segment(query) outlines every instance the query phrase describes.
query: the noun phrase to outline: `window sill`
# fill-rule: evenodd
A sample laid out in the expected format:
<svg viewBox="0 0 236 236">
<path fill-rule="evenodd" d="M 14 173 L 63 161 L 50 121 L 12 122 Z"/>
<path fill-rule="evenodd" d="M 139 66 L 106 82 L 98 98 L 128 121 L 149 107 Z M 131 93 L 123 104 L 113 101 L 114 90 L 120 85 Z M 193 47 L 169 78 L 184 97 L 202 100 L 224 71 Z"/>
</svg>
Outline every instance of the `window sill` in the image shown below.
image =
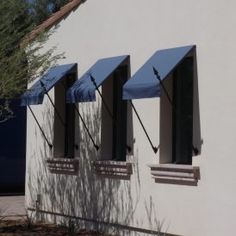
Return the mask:
<svg viewBox="0 0 236 236">
<path fill-rule="evenodd" d="M 168 164 L 160 164 L 158 165 L 149 165 L 151 172 L 152 177 L 154 178 L 156 183 L 160 183 L 175 184 L 184 185 L 197 186 L 198 182 L 199 179 L 200 181 L 200 171 L 199 167 L 188 165 Z"/>
<path fill-rule="evenodd" d="M 47 166 L 47 167 L 50 173 L 55 174 L 62 174 L 71 175 L 75 175 L 77 174 L 78 166 L 79 162 L 78 159 L 62 158 L 49 158 L 46 160 Z"/>
<path fill-rule="evenodd" d="M 129 180 L 132 173 L 132 164 L 128 162 L 116 161 L 104 160 L 100 160 L 102 161 L 96 161 L 93 163 L 94 167 L 95 173 L 100 176 L 110 178 L 124 179 Z"/>
</svg>

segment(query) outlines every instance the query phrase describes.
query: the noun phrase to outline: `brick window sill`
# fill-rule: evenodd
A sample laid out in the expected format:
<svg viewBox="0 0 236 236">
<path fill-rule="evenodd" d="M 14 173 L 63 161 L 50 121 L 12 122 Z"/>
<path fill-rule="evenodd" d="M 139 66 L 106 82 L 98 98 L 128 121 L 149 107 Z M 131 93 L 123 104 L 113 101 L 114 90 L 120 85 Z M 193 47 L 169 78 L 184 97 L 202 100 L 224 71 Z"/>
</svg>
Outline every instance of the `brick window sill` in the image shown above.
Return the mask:
<svg viewBox="0 0 236 236">
<path fill-rule="evenodd" d="M 169 164 L 161 164 L 157 165 L 151 164 L 153 165 L 149 165 L 149 166 L 151 170 L 151 175 L 154 179 L 156 183 L 176 184 L 183 185 L 197 186 L 198 182 L 199 179 L 200 181 L 200 171 L 199 167 L 189 165 Z"/>
<path fill-rule="evenodd" d="M 102 161 L 97 161 L 93 162 L 94 170 L 96 174 L 103 177 L 112 178 L 129 180 L 131 175 L 132 175 L 132 163 L 128 162 L 118 161 L 104 160 L 100 160 Z"/>
<path fill-rule="evenodd" d="M 64 158 L 49 158 L 46 160 L 47 166 L 47 167 L 50 173 L 55 174 L 75 175 L 77 174 L 79 161 L 78 159 Z"/>
</svg>

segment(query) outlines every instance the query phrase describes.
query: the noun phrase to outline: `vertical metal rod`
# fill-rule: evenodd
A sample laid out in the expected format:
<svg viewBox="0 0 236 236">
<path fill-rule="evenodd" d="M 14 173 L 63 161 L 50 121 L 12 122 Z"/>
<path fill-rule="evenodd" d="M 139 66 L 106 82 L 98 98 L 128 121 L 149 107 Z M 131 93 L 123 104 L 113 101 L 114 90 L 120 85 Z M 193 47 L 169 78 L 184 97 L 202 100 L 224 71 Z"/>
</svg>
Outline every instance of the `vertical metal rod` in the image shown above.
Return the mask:
<svg viewBox="0 0 236 236">
<path fill-rule="evenodd" d="M 63 120 L 60 114 L 52 100 L 48 94 L 47 90 L 46 90 L 45 86 L 41 80 L 40 82 L 41 86 L 43 87 L 44 91 L 45 92 L 47 96 L 55 111 L 63 126 L 65 127 L 66 125 Z"/>
<path fill-rule="evenodd" d="M 117 128 L 117 123 L 115 118 L 109 108 L 100 91 L 97 85 L 94 77 L 90 74 L 90 76 L 91 80 L 100 96 L 102 100 L 102 102 L 104 105 L 107 111 L 112 119 L 112 120 Z M 130 146 L 126 144 L 126 149 L 129 151 L 127 152 L 131 152 L 131 148 Z"/>
<path fill-rule="evenodd" d="M 37 119 L 30 106 L 28 104 L 28 107 L 32 115 L 38 126 L 40 130 L 43 135 L 43 136 L 47 143 L 50 149 L 54 146 L 49 142 L 49 141 L 46 136 L 44 132 Z"/>
<path fill-rule="evenodd" d="M 154 146 L 145 128 L 137 111 L 131 100 L 130 99 L 130 103 L 139 121 L 146 135 L 146 137 L 147 137 L 150 144 L 155 154 L 156 154 L 159 148 L 159 146 L 157 147 Z"/>
<path fill-rule="evenodd" d="M 173 103 L 168 92 L 162 82 L 158 71 L 153 65 L 153 71 L 156 77 L 160 83 L 161 86 L 168 100 L 171 105 L 171 108 L 172 106 L 174 112 L 176 113 L 176 111 L 173 105 Z M 192 145 L 192 149 L 195 155 L 197 155 L 199 152 L 197 148 Z"/>
<path fill-rule="evenodd" d="M 99 147 L 95 142 L 87 126 L 86 125 L 84 120 L 75 104 L 74 103 L 74 107 L 76 111 L 79 116 L 79 117 L 81 120 L 90 138 L 94 146 L 97 151 L 99 150 Z"/>
</svg>

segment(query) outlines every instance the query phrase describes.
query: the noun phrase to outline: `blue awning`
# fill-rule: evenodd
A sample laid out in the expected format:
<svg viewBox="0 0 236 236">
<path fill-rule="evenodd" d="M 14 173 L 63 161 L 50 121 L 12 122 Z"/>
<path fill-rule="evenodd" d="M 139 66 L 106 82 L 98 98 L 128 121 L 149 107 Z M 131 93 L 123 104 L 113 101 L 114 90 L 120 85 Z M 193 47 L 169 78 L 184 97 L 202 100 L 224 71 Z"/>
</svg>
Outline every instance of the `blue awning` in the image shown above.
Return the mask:
<svg viewBox="0 0 236 236">
<path fill-rule="evenodd" d="M 103 82 L 105 80 L 123 63 L 127 60 L 129 60 L 129 56 L 127 55 L 123 55 L 125 56 L 120 56 L 108 58 L 101 59 L 96 62 L 79 80 L 75 82 L 73 86 L 68 90 L 67 95 L 67 103 L 86 102 L 95 101 L 96 99 L 95 93 L 96 89 L 96 88 L 92 81 L 91 80 L 91 76 L 95 79 L 96 85 L 99 87 Z"/>
<path fill-rule="evenodd" d="M 21 96 L 21 106 L 33 105 L 42 104 L 45 92 L 47 92 L 66 75 L 70 73 L 76 73 L 77 75 L 77 65 L 78 64 L 74 63 L 72 64 L 68 64 L 56 66 L 53 67 L 39 80 L 29 89 Z M 41 82 L 44 84 L 45 89 L 42 87 Z"/>
<path fill-rule="evenodd" d="M 123 99 L 126 100 L 145 98 L 160 97 L 160 82 L 156 77 L 153 71 L 153 66 L 159 73 L 161 81 L 168 77 L 170 74 L 176 67 L 191 51 L 195 49 L 195 45 L 186 46 L 162 50 L 157 51 L 134 75 L 127 81 L 123 87 Z"/>
</svg>

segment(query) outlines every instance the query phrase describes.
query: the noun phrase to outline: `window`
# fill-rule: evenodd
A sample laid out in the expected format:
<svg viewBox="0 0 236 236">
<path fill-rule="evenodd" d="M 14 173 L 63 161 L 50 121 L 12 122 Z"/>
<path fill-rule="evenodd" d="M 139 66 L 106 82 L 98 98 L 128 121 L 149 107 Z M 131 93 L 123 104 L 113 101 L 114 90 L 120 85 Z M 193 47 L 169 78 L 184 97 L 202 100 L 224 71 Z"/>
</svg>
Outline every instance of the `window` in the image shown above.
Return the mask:
<svg viewBox="0 0 236 236">
<path fill-rule="evenodd" d="M 194 115 L 199 116 L 197 107 L 196 109 L 198 99 L 195 93 L 193 92 L 197 90 L 193 87 L 195 83 L 194 78 L 194 56 L 184 57 L 182 62 L 178 65 L 168 78 L 163 81 L 163 87 L 161 91 L 160 104 L 160 165 L 150 165 L 152 175 L 156 183 L 164 183 L 197 186 L 198 181 L 200 178 L 200 171 L 199 167 L 192 166 L 192 156 L 198 154 L 198 149 L 193 145 L 194 135 L 194 127 L 195 129 L 195 134 L 199 127 L 195 121 L 194 123 Z M 195 107 L 195 115 L 194 112 L 194 105 Z"/>
<path fill-rule="evenodd" d="M 159 164 L 153 164 L 149 165 L 151 169 L 151 174 L 156 182 L 175 183 L 195 185 L 200 177 L 199 167 L 192 166 L 192 155 L 198 155 L 201 151 L 201 139 L 198 94 L 196 60 L 196 45 L 189 45 L 180 47 L 164 49 L 156 51 L 146 62 L 126 83 L 123 88 L 124 94 L 124 99 L 134 99 L 160 97 L 160 130 L 156 131 L 160 138 L 159 149 Z M 144 128 L 144 131 L 155 154 L 157 149 L 156 149 Z"/>
<path fill-rule="evenodd" d="M 162 90 L 161 98 L 161 102 L 160 129 L 160 162 L 163 163 L 188 164 L 192 165 L 192 157 L 193 151 L 197 152 L 193 145 L 193 77 L 193 57 L 186 57 L 176 68 L 168 78 L 163 82 L 163 86 L 167 91 Z M 167 96 L 169 96 L 171 101 L 169 101 Z"/>
<path fill-rule="evenodd" d="M 56 66 L 51 68 L 28 90 L 21 96 L 21 106 L 27 106 L 37 124 L 40 131 L 50 150 L 53 148 L 52 156 L 46 157 L 47 166 L 50 173 L 63 174 L 77 174 L 78 164 L 78 160 L 74 159 L 74 149 L 76 146 L 74 145 L 75 135 L 75 117 L 73 105 L 67 104 L 66 101 L 66 91 L 72 84 L 77 76 L 77 63 L 67 64 Z M 51 131 L 53 135 L 53 139 L 52 143 L 45 133 L 31 107 L 31 105 L 38 105 L 43 103 L 44 97 L 47 94 L 48 100 L 53 107 L 54 115 L 48 114 L 49 118 L 54 117 L 54 122 Z M 54 87 L 54 99 L 51 98 L 48 93 Z"/>
<path fill-rule="evenodd" d="M 67 74 L 55 87 L 55 96 L 54 119 L 54 125 L 53 158 L 47 159 L 47 165 L 50 173 L 55 174 L 77 175 L 78 169 L 78 159 L 74 159 L 74 155 L 75 151 L 78 147 L 75 143 L 75 108 L 73 103 L 66 103 L 66 92 L 72 85 L 75 81 L 75 74 Z"/>
<path fill-rule="evenodd" d="M 132 173 L 132 167 L 131 163 L 127 162 L 127 155 L 132 154 L 132 140 L 133 136 L 132 131 L 132 117 L 131 108 L 126 100 L 122 100 L 122 89 L 125 82 L 127 81 L 129 73 L 129 67 L 126 65 L 118 67 L 110 77 L 103 83 L 102 88 L 102 97 L 103 101 L 102 106 L 102 118 L 101 141 L 101 156 L 100 161 L 95 161 L 95 170 L 98 175 L 107 177 L 111 178 L 115 178 L 129 180 Z"/>
<path fill-rule="evenodd" d="M 54 145 L 53 143 L 54 151 L 54 157 L 59 158 L 57 157 L 66 158 L 74 158 L 75 140 L 75 113 L 74 104 L 66 103 L 66 92 L 71 85 L 75 82 L 75 78 L 74 74 L 69 74 L 55 86 L 55 98 L 54 121 Z"/>
</svg>

